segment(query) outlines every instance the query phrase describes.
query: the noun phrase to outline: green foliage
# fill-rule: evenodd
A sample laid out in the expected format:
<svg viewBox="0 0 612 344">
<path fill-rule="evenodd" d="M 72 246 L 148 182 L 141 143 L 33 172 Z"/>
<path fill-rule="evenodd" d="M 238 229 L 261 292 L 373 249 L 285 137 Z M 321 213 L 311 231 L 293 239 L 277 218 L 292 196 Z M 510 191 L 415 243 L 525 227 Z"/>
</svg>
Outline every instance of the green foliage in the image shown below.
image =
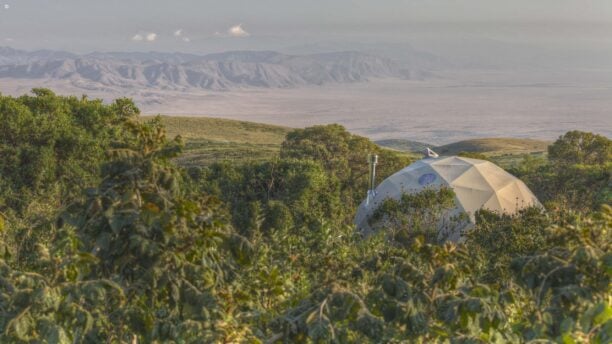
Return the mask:
<svg viewBox="0 0 612 344">
<path fill-rule="evenodd" d="M 466 234 L 466 241 L 468 245 L 482 251 L 489 258 L 483 278 L 490 283 L 500 279 L 508 277 L 510 264 L 514 258 L 520 255 L 527 255 L 547 246 L 547 240 L 544 229 L 551 225 L 551 220 L 540 208 L 532 207 L 521 210 L 518 216 L 501 215 L 484 210 L 477 211 L 476 218 L 477 226 Z"/>
<path fill-rule="evenodd" d="M 437 245 L 415 240 L 406 248 L 389 245 L 375 237 L 369 243 L 369 251 L 352 257 L 359 262 L 357 272 L 350 275 L 341 274 L 327 287 L 323 287 L 280 318 L 273 328 L 289 340 L 296 342 L 322 341 L 327 342 L 434 342 L 453 341 L 482 343 L 495 342 L 557 341 L 562 342 L 607 342 L 611 340 L 612 306 L 609 298 L 610 288 L 610 230 L 612 223 L 612 208 L 606 207 L 602 213 L 571 226 L 538 227 L 532 218 L 538 214 L 524 213 L 513 221 L 531 222 L 545 244 L 541 246 L 520 247 L 515 253 L 511 248 L 504 249 L 511 259 L 504 273 L 491 280 L 488 263 L 498 252 L 499 244 L 489 242 L 490 247 L 483 247 L 486 242 Z M 535 235 L 529 231 L 520 231 L 512 234 L 522 243 Z M 505 232 L 507 227 L 492 227 L 487 223 L 485 228 L 474 231 Z M 505 235 L 497 232 L 496 237 Z"/>
<path fill-rule="evenodd" d="M 528 156 L 524 158 L 523 162 L 510 171 L 522 179 L 531 188 L 541 201 L 547 203 L 549 208 L 566 211 L 571 209 L 586 212 L 593 209 L 597 209 L 604 204 L 612 204 L 612 165 L 611 161 L 612 147 L 612 141 L 602 136 L 578 131 L 572 131 L 561 137 L 549 147 L 549 154 L 550 162 Z"/>
<path fill-rule="evenodd" d="M 460 219 L 452 219 L 449 211 L 455 207 L 455 195 L 452 189 L 448 188 L 427 189 L 416 194 L 403 193 L 399 200 L 387 199 L 376 209 L 369 220 L 369 224 L 376 230 L 384 230 L 393 242 L 407 245 L 416 237 L 423 236 L 427 242 L 445 242 L 453 231 L 458 230 Z"/>
<path fill-rule="evenodd" d="M 57 96 L 48 89 L 34 89 L 34 96 L 24 96 L 17 98 L 6 96 L 0 96 L 0 179 L 7 188 L 2 193 L 8 206 L 18 209 L 23 209 L 34 195 L 42 194 L 57 185 L 84 186 L 93 181 L 98 174 L 99 161 L 103 158 L 105 150 L 111 141 L 120 137 L 117 124 L 127 119 L 136 116 L 139 112 L 131 101 L 124 99 L 116 100 L 112 105 L 104 105 L 101 100 L 90 100 L 86 98 L 66 97 Z M 63 187 L 61 192 L 68 192 L 70 188 Z"/>
<path fill-rule="evenodd" d="M 180 153 L 180 142 L 167 142 L 159 120 L 148 123 L 127 122 L 126 126 L 133 138 L 109 151 L 110 161 L 102 166 L 104 177 L 98 189 L 88 190 L 86 203 L 74 207 L 75 216 L 65 215 L 78 230 L 83 242 L 88 243 L 85 250 L 94 254 L 98 261 L 89 278 L 103 277 L 117 281 L 130 301 L 121 311 L 122 318 L 127 320 L 127 330 L 146 341 L 175 339 L 184 327 L 195 328 L 200 336 L 212 340 L 220 335 L 212 330 L 223 317 L 223 311 L 218 304 L 217 289 L 224 285 L 227 273 L 233 261 L 248 262 L 249 245 L 223 225 L 223 218 L 219 216 L 218 204 L 206 198 L 185 199 L 181 194 L 179 172 L 168 160 Z"/>
<path fill-rule="evenodd" d="M 263 343 L 368 343 L 433 342 L 506 343 L 523 342 L 608 343 L 612 340 L 611 278 L 612 274 L 609 139 L 585 133 L 567 133 L 550 148 L 551 161 L 529 156 L 511 172 L 523 178 L 546 204 L 548 210 L 529 208 L 512 217 L 482 211 L 476 214 L 476 224 L 462 243 L 439 243 L 438 227 L 453 206 L 453 191 L 448 189 L 430 190 L 384 203 L 371 220 L 382 229 L 368 238 L 359 237 L 350 222 L 367 186 L 367 153 L 381 154 L 380 177 L 385 177 L 408 163 L 404 157 L 382 149 L 336 125 L 300 129 L 289 133 L 278 158 L 240 163 L 210 163 L 186 171 L 174 164 L 184 147 L 180 139 L 168 140 L 160 119 L 136 120 L 138 109 L 125 98 L 106 106 L 100 101 L 57 96 L 47 89 L 35 89 L 34 96 L 0 97 L 0 264 L 0 343 Z"/>
<path fill-rule="evenodd" d="M 382 180 L 409 164 L 410 160 L 405 156 L 393 151 L 381 148 L 366 138 L 349 133 L 345 128 L 336 124 L 323 126 L 315 126 L 304 129 L 297 129 L 289 133 L 281 148 L 281 158 L 308 159 L 318 162 L 324 167 L 325 171 L 339 180 L 342 194 L 342 200 L 346 207 L 351 209 L 356 207 L 362 200 L 368 187 L 368 172 L 369 168 L 366 158 L 369 153 L 375 153 L 379 155 L 380 163 L 377 167 L 377 176 Z"/>
<path fill-rule="evenodd" d="M 229 163 L 216 163 L 203 170 L 192 169 L 192 176 L 204 192 L 215 195 L 229 204 L 232 217 L 232 223 L 241 233 L 249 236 L 256 230 L 268 231 L 275 223 L 280 215 L 278 203 L 286 205 L 282 221 L 297 227 L 305 226 L 311 229 L 320 225 L 323 218 L 334 225 L 351 224 L 354 214 L 354 210 L 367 189 L 368 165 L 364 158 L 370 152 L 377 152 L 381 157 L 381 163 L 378 170 L 379 178 L 384 178 L 409 163 L 408 159 L 394 152 L 380 148 L 365 138 L 351 134 L 339 125 L 328 125 L 295 130 L 289 133 L 281 148 L 281 158 L 263 162 L 251 162 L 238 165 Z"/>
<path fill-rule="evenodd" d="M 548 150 L 549 158 L 554 165 L 562 167 L 569 165 L 581 164 L 586 165 L 604 165 L 609 163 L 612 159 L 612 141 L 603 136 L 591 133 L 576 131 L 571 131 L 560 137 Z"/>
<path fill-rule="evenodd" d="M 315 161 L 286 159 L 260 163 L 251 163 L 238 166 L 229 164 L 215 164 L 206 170 L 199 181 L 203 191 L 217 196 L 230 205 L 232 215 L 232 223 L 244 234 L 249 234 L 263 226 L 264 231 L 273 227 L 280 217 L 286 217 L 282 221 L 286 223 L 293 223 L 297 226 L 305 226 L 310 227 L 317 226 L 322 218 L 335 218 L 340 220 L 344 218 L 343 209 L 340 205 L 340 195 L 339 184 L 336 178 L 328 176 L 320 165 Z M 286 205 L 285 210 L 290 209 L 290 214 L 282 215 L 278 204 Z"/>
<path fill-rule="evenodd" d="M 2 272 L 0 279 L 0 296 L 3 314 L 0 320 L 0 326 L 3 330 L 0 334 L 0 341 L 21 343 L 30 342 L 67 343 L 78 342 L 96 342 L 100 340 L 101 331 L 113 325 L 110 315 L 125 304 L 126 298 L 120 286 L 108 279 L 86 279 L 96 261 L 96 257 L 80 250 L 82 245 L 73 228 L 65 228 L 59 232 L 62 239 L 57 241 L 51 250 L 44 250 L 39 258 L 43 268 L 41 272 L 23 272 L 12 269 L 4 260 L 0 259 L 0 268 Z M 118 324 L 114 330 L 115 334 L 123 329 Z M 122 337 L 109 337 L 116 340 Z"/>
<path fill-rule="evenodd" d="M 124 140 L 126 135 L 121 124 L 140 113 L 131 100 L 119 99 L 107 106 L 100 100 L 91 100 L 85 97 L 80 98 L 58 96 L 46 89 L 33 89 L 34 96 L 25 95 L 17 98 L 0 95 L 0 214 L 4 212 L 7 248 L 15 263 L 27 269 L 36 266 L 36 253 L 41 242 L 43 246 L 55 236 L 53 224 L 58 211 L 81 197 L 82 189 L 98 181 L 101 163 L 105 160 L 105 152 L 113 142 Z"/>
<path fill-rule="evenodd" d="M 180 173 L 168 160 L 180 152 L 180 141 L 168 142 L 159 121 L 144 123 L 126 121 L 121 124 L 126 134 L 123 141 L 115 143 L 108 151 L 109 158 L 100 167 L 102 177 L 98 187 L 87 189 L 85 201 L 74 203 L 64 211 L 58 223 L 61 228 L 53 241 L 51 255 L 41 246 L 43 255 L 39 257 L 41 275 L 13 270 L 3 261 L 7 279 L 3 283 L 3 297 L 2 336 L 9 341 L 47 341 L 51 340 L 77 342 L 197 340 L 217 341 L 226 338 L 247 338 L 250 330 L 230 322 L 231 316 L 220 304 L 221 295 L 235 266 L 249 262 L 251 246 L 247 241 L 235 234 L 226 226 L 218 202 L 206 197 L 185 199 L 180 188 Z M 23 276 L 30 276 L 25 285 Z"/>
</svg>

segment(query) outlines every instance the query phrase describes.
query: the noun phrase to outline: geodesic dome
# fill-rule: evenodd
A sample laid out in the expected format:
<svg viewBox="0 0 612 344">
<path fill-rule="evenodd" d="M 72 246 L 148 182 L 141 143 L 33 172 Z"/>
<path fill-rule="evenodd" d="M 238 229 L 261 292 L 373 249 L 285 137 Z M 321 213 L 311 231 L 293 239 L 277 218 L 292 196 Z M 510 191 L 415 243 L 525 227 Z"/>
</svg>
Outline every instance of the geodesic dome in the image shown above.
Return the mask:
<svg viewBox="0 0 612 344">
<path fill-rule="evenodd" d="M 358 210 L 355 219 L 355 223 L 360 232 L 367 235 L 373 230 L 368 222 L 370 217 L 376 209 L 386 198 L 399 199 L 403 193 L 417 193 L 427 188 L 451 187 L 455 193 L 455 208 L 450 211 L 450 215 L 464 213 L 468 214 L 469 222 L 453 230 L 447 239 L 455 241 L 459 240 L 461 232 L 470 224 L 474 223 L 474 213 L 482 208 L 502 214 L 515 214 L 521 209 L 533 206 L 542 206 L 538 200 L 523 182 L 491 162 L 482 160 L 453 156 L 441 158 L 427 158 L 416 162 L 397 172 L 379 184 L 370 200 L 364 200 Z"/>
</svg>

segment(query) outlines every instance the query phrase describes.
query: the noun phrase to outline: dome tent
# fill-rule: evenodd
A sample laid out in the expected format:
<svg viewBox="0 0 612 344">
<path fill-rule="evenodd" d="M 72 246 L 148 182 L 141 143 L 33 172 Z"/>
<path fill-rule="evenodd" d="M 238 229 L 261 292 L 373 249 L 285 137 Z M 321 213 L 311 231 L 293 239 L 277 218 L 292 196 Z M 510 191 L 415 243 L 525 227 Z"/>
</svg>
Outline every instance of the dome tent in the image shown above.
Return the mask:
<svg viewBox="0 0 612 344">
<path fill-rule="evenodd" d="M 520 209 L 532 206 L 541 206 L 537 199 L 524 183 L 501 168 L 488 161 L 453 156 L 441 158 L 425 158 L 410 165 L 394 174 L 382 182 L 359 207 L 355 220 L 358 229 L 362 234 L 367 235 L 373 231 L 369 223 L 369 218 L 386 198 L 399 199 L 403 193 L 417 193 L 427 188 L 449 187 L 454 191 L 456 208 L 449 211 L 449 215 L 458 215 L 465 212 L 470 221 L 455 227 L 447 238 L 456 241 L 460 239 L 461 231 L 474 222 L 474 213 L 482 208 L 502 214 L 516 214 Z"/>
</svg>

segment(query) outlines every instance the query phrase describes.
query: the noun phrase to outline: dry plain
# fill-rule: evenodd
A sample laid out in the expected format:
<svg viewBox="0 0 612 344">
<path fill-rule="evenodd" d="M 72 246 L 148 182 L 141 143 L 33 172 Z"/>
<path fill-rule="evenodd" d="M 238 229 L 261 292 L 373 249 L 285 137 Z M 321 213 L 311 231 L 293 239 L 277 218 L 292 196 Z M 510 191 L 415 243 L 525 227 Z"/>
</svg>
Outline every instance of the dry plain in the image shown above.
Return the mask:
<svg viewBox="0 0 612 344">
<path fill-rule="evenodd" d="M 569 130 L 586 130 L 612 136 L 612 70 L 534 71 L 480 71 L 436 72 L 433 77 L 424 81 L 391 79 L 373 80 L 363 83 L 341 84 L 283 89 L 266 89 L 254 88 L 217 92 L 199 90 L 117 89 L 77 89 L 68 82 L 32 80 L 2 80 L 0 92 L 7 94 L 23 94 L 33 87 L 49 87 L 63 94 L 85 94 L 107 100 L 122 96 L 132 97 L 145 114 L 156 114 L 217 117 L 294 127 L 302 127 L 319 124 L 340 123 L 353 132 L 375 139 L 404 139 L 440 145 L 466 139 L 490 137 L 507 137 L 551 140 Z"/>
</svg>

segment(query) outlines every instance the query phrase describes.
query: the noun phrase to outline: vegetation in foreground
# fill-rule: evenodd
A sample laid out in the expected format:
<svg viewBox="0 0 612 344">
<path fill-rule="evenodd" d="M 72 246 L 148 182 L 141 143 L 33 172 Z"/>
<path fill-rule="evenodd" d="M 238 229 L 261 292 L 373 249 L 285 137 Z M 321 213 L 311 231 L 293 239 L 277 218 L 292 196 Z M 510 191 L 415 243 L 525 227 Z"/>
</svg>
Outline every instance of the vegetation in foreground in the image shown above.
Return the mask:
<svg viewBox="0 0 612 344">
<path fill-rule="evenodd" d="M 568 132 L 549 147 L 547 158 L 527 156 L 510 171 L 526 181 L 546 206 L 546 212 L 529 208 L 513 218 L 481 211 L 476 227 L 462 244 L 434 243 L 429 221 L 396 221 L 393 229 L 365 239 L 357 237 L 350 223 L 368 181 L 363 156 L 373 151 L 381 155 L 381 179 L 408 163 L 407 157 L 384 149 L 333 124 L 289 131 L 279 149 L 278 156 L 263 160 L 214 162 L 186 167 L 176 165 L 184 145 L 181 139 L 168 139 L 161 119 L 140 120 L 134 103 L 122 98 L 109 105 L 88 98 L 60 97 L 45 89 L 36 89 L 33 96 L 0 97 L 0 338 L 3 343 L 141 342 L 146 343 L 239 343 L 336 343 L 463 342 L 468 343 L 513 342 L 609 343 L 612 339 L 612 301 L 610 297 L 612 216 L 610 182 L 612 142 L 603 136 L 580 132 Z M 399 206 L 417 216 L 448 206 L 448 189 L 404 198 Z"/>
</svg>

